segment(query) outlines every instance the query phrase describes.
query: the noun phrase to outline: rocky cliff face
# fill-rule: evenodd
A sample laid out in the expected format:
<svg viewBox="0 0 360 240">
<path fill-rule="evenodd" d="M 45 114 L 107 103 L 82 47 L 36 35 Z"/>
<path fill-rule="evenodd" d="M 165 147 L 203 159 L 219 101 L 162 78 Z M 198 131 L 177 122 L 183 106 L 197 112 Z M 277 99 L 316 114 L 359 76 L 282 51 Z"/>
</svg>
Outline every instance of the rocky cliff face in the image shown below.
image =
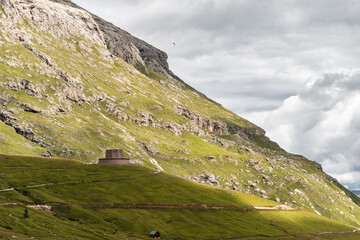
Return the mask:
<svg viewBox="0 0 360 240">
<path fill-rule="evenodd" d="M 93 14 L 92 13 L 93 18 L 98 24 L 101 30 L 104 34 L 107 47 L 112 54 L 122 59 L 136 67 L 140 65 L 148 67 L 156 72 L 178 84 L 184 84 L 178 81 L 176 76 L 170 71 L 167 61 L 168 57 L 166 53 L 156 48 L 142 40 L 137 38 L 133 36 L 129 33 L 107 21 Z M 51 0 L 51 1 L 59 3 L 79 9 L 83 9 L 81 7 L 69 0 Z"/>
<path fill-rule="evenodd" d="M 360 209 L 335 180 L 323 173 L 319 165 L 302 157 L 288 153 L 267 138 L 264 130 L 220 106 L 174 78 L 166 63 L 166 54 L 109 23 L 64 0 L 0 0 L 0 152 L 10 154 L 31 154 L 72 158 L 95 164 L 106 148 L 121 148 L 132 160 L 153 168 L 160 168 L 167 172 L 196 181 L 261 196 L 306 209 L 350 224 L 360 224 Z M 137 70 L 134 65 L 144 73 L 153 70 L 157 72 L 148 77 Z"/>
<path fill-rule="evenodd" d="M 4 26 L 9 27 L 10 33 L 21 41 L 29 41 L 34 40 L 33 35 L 24 29 L 18 26 L 22 24 L 31 24 L 34 30 L 47 32 L 53 36 L 62 39 L 73 37 L 79 37 L 98 45 L 103 46 L 105 40 L 102 32 L 101 32 L 97 23 L 89 13 L 80 9 L 70 8 L 60 5 L 55 5 L 46 0 L 33 2 L 29 1 L 17 1 L 3 0 L 2 4 L 5 8 L 7 17 L 3 18 Z M 78 24 L 71 24 L 75 22 Z M 31 23 L 28 22 L 30 19 Z"/>
</svg>

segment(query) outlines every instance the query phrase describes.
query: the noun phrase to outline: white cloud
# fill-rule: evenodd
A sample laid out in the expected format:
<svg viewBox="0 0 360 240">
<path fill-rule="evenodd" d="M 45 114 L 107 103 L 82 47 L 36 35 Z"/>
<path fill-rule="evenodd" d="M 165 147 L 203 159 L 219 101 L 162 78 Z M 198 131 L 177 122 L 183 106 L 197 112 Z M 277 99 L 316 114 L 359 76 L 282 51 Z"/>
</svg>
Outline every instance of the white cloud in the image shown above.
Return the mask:
<svg viewBox="0 0 360 240">
<path fill-rule="evenodd" d="M 302 91 L 295 96 L 286 99 L 280 107 L 269 114 L 265 121 L 265 127 L 268 131 L 269 136 L 290 152 L 301 153 L 310 158 L 323 164 L 324 170 L 330 174 L 339 177 L 340 181 L 345 184 L 354 187 L 360 184 L 353 179 L 360 180 L 360 176 L 356 175 L 360 169 L 360 115 L 359 111 L 360 107 L 360 73 L 345 73 L 341 73 L 327 74 L 322 78 L 315 81 Z"/>
<path fill-rule="evenodd" d="M 333 176 L 345 185 L 346 187 L 351 188 L 351 186 L 359 186 L 360 178 L 360 171 L 355 171 L 357 172 L 348 172 L 341 174 L 334 174 Z"/>
</svg>

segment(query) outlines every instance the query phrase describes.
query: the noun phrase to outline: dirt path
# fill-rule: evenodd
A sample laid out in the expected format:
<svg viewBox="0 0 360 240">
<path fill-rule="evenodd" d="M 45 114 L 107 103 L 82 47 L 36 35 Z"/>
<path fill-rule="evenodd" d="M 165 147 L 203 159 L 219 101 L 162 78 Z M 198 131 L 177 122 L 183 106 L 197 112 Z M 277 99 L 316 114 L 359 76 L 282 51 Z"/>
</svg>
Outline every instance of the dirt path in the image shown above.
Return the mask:
<svg viewBox="0 0 360 240">
<path fill-rule="evenodd" d="M 282 204 L 275 206 L 271 207 L 255 206 L 254 207 L 255 210 L 266 210 L 264 211 L 268 210 L 270 211 L 273 210 L 298 210 L 303 208 L 294 208 L 284 204 Z"/>
<path fill-rule="evenodd" d="M 41 210 L 46 209 L 51 211 L 51 208 L 56 207 L 68 206 L 71 207 L 78 207 L 90 209 L 108 209 L 112 208 L 127 209 L 147 209 L 172 210 L 176 209 L 183 210 L 181 209 L 190 210 L 196 210 L 200 211 L 206 210 L 229 211 L 238 211 L 242 212 L 257 211 L 279 211 L 300 210 L 300 208 L 292 208 L 286 205 L 278 205 L 273 207 L 251 206 L 237 206 L 225 205 L 221 205 L 193 204 L 183 204 L 161 203 L 116 203 L 94 204 L 77 204 L 59 203 L 55 202 L 51 203 L 36 205 L 32 205 L 30 204 L 26 206 L 34 209 Z M 25 205 L 20 203 L 1 203 L 0 206 L 10 206 Z"/>
<path fill-rule="evenodd" d="M 160 203 L 120 203 L 98 204 L 70 204 L 54 203 L 50 203 L 46 205 L 55 206 L 70 206 L 86 208 L 95 209 L 110 208 L 133 209 L 151 209 L 168 210 L 166 209 L 172 210 L 176 209 L 183 210 L 181 209 L 190 210 L 209 210 L 230 211 L 242 211 L 240 212 L 255 211 L 254 207 L 250 206 L 232 206 L 216 205 L 194 204 L 182 204 Z"/>
<path fill-rule="evenodd" d="M 162 167 L 160 166 L 156 160 L 150 157 L 149 158 L 150 161 L 158 170 L 163 171 L 164 171 Z"/>
<path fill-rule="evenodd" d="M 49 209 L 49 208 L 62 206 L 79 207 L 91 209 L 121 208 L 122 209 L 175 209 L 198 210 L 207 210 L 230 211 L 239 211 L 243 212 L 252 211 L 275 210 L 279 211 L 286 210 L 299 210 L 296 208 L 285 208 L 277 206 L 273 207 L 243 206 L 219 205 L 193 204 L 182 204 L 160 203 L 119 203 L 97 204 L 76 204 L 58 203 L 54 202 L 40 205 L 26 205 L 29 207 L 40 210 L 43 208 Z M 25 205 L 20 203 L 1 203 L 0 206 L 8 206 Z"/>
<path fill-rule="evenodd" d="M 8 189 L 1 189 L 0 192 L 7 192 L 15 190 L 13 189 L 15 188 L 10 188 Z"/>
<path fill-rule="evenodd" d="M 89 209 L 108 209 L 112 208 L 127 209 L 149 209 L 170 210 L 179 209 L 203 211 L 206 210 L 229 211 L 238 211 L 242 212 L 257 211 L 277 211 L 300 210 L 297 208 L 292 208 L 286 205 L 279 205 L 274 207 L 246 206 L 217 205 L 195 204 L 183 204 L 161 203 L 119 203 L 97 204 L 78 204 L 56 203 L 48 203 L 44 205 L 27 205 L 30 207 L 40 210 L 43 208 L 50 209 L 53 207 L 60 207 L 65 206 L 86 208 Z M 10 203 L 13 205 L 15 203 Z"/>
</svg>

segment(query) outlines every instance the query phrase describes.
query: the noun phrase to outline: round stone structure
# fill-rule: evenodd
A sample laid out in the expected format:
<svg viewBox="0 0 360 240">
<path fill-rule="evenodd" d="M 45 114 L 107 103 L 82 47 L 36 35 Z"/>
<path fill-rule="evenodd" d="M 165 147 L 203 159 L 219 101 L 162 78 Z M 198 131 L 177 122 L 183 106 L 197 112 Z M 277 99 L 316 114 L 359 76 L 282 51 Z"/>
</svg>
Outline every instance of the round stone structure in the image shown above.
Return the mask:
<svg viewBox="0 0 360 240">
<path fill-rule="evenodd" d="M 123 151 L 119 149 L 108 149 L 110 150 L 106 150 L 105 158 L 99 159 L 99 164 L 102 165 L 121 165 L 134 166 L 138 166 L 138 164 L 131 163 L 129 158 L 124 158 L 123 155 Z"/>
</svg>

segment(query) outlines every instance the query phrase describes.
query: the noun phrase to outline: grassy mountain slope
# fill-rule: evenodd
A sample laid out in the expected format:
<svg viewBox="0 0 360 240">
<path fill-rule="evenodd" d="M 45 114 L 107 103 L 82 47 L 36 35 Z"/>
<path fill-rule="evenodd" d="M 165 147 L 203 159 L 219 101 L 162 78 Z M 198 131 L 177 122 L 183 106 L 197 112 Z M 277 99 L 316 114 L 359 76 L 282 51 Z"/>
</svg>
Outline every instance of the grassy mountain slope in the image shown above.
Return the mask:
<svg viewBox="0 0 360 240">
<path fill-rule="evenodd" d="M 93 17 L 84 11 L 44 0 L 19 1 L 14 5 L 8 0 L 2 0 L 0 16 L 0 130 L 0 152 L 8 154 L 22 154 L 72 158 L 87 163 L 96 163 L 98 158 L 102 157 L 106 148 L 123 148 L 127 156 L 149 168 L 156 168 L 155 160 L 165 172 L 204 183 L 235 190 L 234 194 L 239 192 L 248 193 L 275 200 L 297 207 L 303 207 L 308 210 L 347 224 L 360 226 L 360 209 L 354 202 L 355 196 L 347 196 L 335 181 L 323 173 L 319 165 L 300 156 L 287 153 L 266 137 L 262 129 L 210 100 L 179 81 L 169 80 L 146 66 L 133 66 L 113 56 L 109 51 L 103 35 Z"/>
<path fill-rule="evenodd" d="M 30 237 L 46 239 L 131 239 L 136 238 L 147 239 L 147 234 L 154 229 L 160 231 L 165 239 L 221 239 L 235 237 L 243 239 L 264 238 L 283 239 L 277 236 L 330 232 L 351 231 L 355 228 L 303 210 L 281 211 L 255 211 L 251 206 L 276 206 L 276 202 L 246 194 L 200 184 L 162 173 L 157 173 L 152 169 L 142 167 L 87 165 L 72 160 L 0 155 L 0 167 L 1 171 L 0 182 L 0 203 L 2 207 L 0 211 L 0 236 L 15 236 L 26 239 Z M 26 207 L 29 212 L 29 218 L 24 218 L 23 214 Z M 210 209 L 211 206 L 221 207 L 229 209 Z M 39 210 L 40 206 L 49 206 L 46 208 Z M 339 235 L 343 237 L 351 233 Z M 297 236 L 299 240 L 303 236 Z"/>
</svg>

